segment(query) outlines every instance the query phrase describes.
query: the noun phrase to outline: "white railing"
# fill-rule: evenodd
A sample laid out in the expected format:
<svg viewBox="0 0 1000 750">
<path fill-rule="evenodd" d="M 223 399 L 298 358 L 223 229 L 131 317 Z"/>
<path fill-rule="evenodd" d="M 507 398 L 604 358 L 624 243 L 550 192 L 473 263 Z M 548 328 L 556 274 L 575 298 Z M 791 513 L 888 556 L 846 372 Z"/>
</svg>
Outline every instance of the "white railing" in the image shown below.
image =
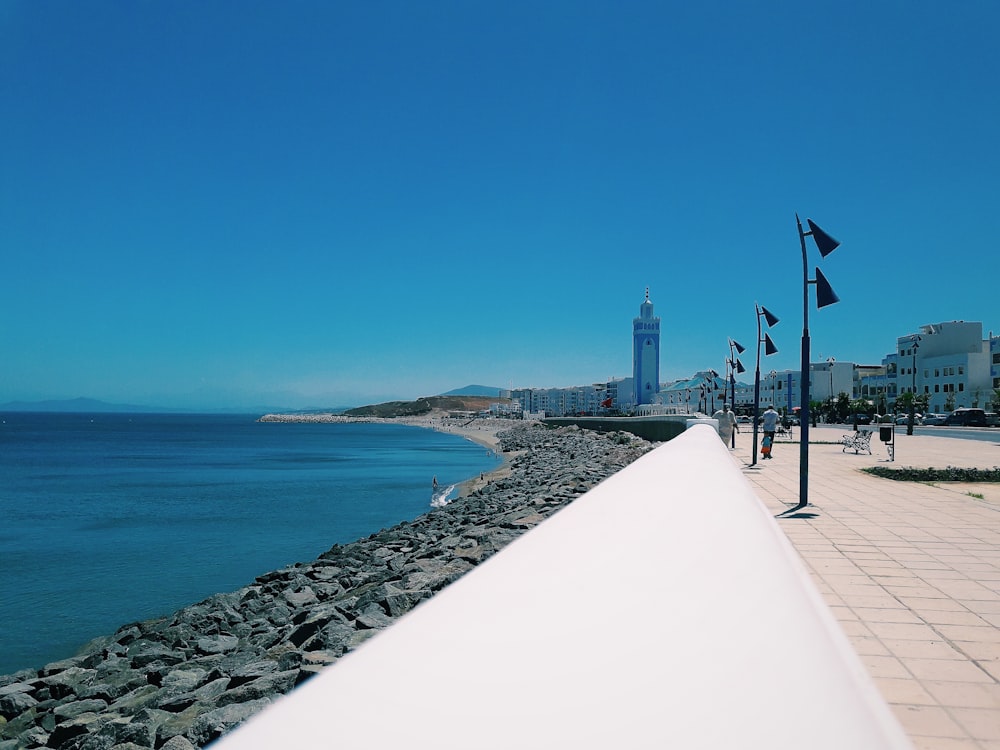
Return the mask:
<svg viewBox="0 0 1000 750">
<path fill-rule="evenodd" d="M 617 473 L 346 657 L 215 744 L 220 750 L 270 748 L 747 748 L 830 749 L 911 747 L 785 537 L 708 425 L 695 426 Z"/>
</svg>

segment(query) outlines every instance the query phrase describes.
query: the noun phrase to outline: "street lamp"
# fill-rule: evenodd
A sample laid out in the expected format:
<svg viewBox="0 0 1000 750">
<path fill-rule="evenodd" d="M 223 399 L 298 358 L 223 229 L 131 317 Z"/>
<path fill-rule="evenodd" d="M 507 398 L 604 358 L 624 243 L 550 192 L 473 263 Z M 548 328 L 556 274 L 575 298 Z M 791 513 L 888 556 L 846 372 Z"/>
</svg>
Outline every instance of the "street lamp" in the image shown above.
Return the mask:
<svg viewBox="0 0 1000 750">
<path fill-rule="evenodd" d="M 742 354 L 746 349 L 737 342 L 730 338 L 728 341 L 730 349 L 730 358 L 726 360 L 728 371 L 728 377 L 730 385 L 730 405 L 735 415 L 735 374 L 739 374 L 745 372 L 745 368 L 735 354 Z M 731 437 L 731 447 L 735 449 L 735 429 Z"/>
<path fill-rule="evenodd" d="M 764 307 L 755 303 L 757 330 L 756 361 L 755 372 L 754 399 L 753 436 L 752 461 L 750 466 L 757 466 L 757 447 L 759 412 L 760 378 L 760 344 L 765 343 L 765 355 L 775 354 L 778 350 L 774 343 L 766 332 L 762 335 L 760 318 L 764 317 L 769 328 L 779 323 L 779 319 Z"/>
<path fill-rule="evenodd" d="M 907 425 L 907 435 L 912 435 L 915 422 L 915 406 L 916 392 L 915 388 L 916 374 L 916 354 L 919 347 L 919 343 L 922 337 L 918 335 L 913 335 L 910 339 L 912 347 L 912 354 L 913 356 L 911 370 L 912 379 L 911 390 L 911 396 L 909 408 L 909 415 Z"/>
<path fill-rule="evenodd" d="M 808 324 L 809 298 L 808 290 L 811 283 L 816 285 L 817 310 L 835 303 L 840 300 L 817 265 L 815 272 L 816 279 L 809 280 L 806 237 L 811 235 L 821 255 L 824 259 L 839 246 L 840 242 L 827 234 L 810 219 L 807 220 L 809 231 L 803 231 L 800 219 L 796 213 L 797 230 L 799 234 L 803 266 L 803 329 L 801 346 L 800 399 L 800 473 L 799 504 L 791 510 L 798 510 L 808 505 L 808 448 L 809 426 L 810 354 L 810 338 Z"/>
<path fill-rule="evenodd" d="M 828 365 L 829 377 L 829 388 L 830 410 L 830 415 L 833 414 L 836 404 L 833 388 L 833 365 L 836 361 L 834 357 L 829 357 L 826 361 Z M 827 421 L 831 421 L 828 417 Z"/>
</svg>

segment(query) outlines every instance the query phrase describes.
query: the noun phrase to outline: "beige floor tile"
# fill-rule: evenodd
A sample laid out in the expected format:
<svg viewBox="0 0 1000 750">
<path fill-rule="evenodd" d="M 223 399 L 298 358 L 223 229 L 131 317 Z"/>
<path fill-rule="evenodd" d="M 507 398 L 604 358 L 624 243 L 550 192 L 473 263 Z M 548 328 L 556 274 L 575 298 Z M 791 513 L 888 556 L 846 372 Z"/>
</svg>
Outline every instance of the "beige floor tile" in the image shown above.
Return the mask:
<svg viewBox="0 0 1000 750">
<path fill-rule="evenodd" d="M 965 682 L 922 680 L 923 687 L 932 695 L 939 704 L 945 706 L 975 708 L 984 708 L 1000 710 L 1000 684 L 993 682 L 970 683 Z"/>
<path fill-rule="evenodd" d="M 1000 643 L 991 642 L 969 641 L 953 641 L 954 647 L 981 664 L 992 662 L 1000 661 Z"/>
<path fill-rule="evenodd" d="M 881 677 L 874 678 L 877 686 L 885 699 L 892 704 L 919 705 L 938 705 L 937 699 L 926 690 L 918 681 L 911 678 L 901 678 Z"/>
<path fill-rule="evenodd" d="M 1000 629 L 988 626 L 955 625 L 945 624 L 939 624 L 934 627 L 944 637 L 956 641 L 972 641 L 984 643 L 1000 643 Z"/>
<path fill-rule="evenodd" d="M 893 655 L 882 641 L 873 637 L 856 636 L 849 639 L 851 643 L 857 653 L 862 656 L 867 655 L 871 655 L 888 656 Z"/>
<path fill-rule="evenodd" d="M 870 630 L 878 637 L 886 639 L 894 639 L 929 641 L 941 638 L 935 629 L 925 624 L 871 622 L 867 624 Z"/>
<path fill-rule="evenodd" d="M 962 739 L 970 737 L 965 730 L 954 721 L 944 708 L 933 706 L 912 705 L 906 706 L 898 705 L 892 705 L 893 712 L 899 720 L 905 730 L 912 735 L 927 737 L 940 737 Z"/>
<path fill-rule="evenodd" d="M 911 673 L 904 667 L 903 662 L 891 655 L 887 656 L 864 654 L 859 656 L 871 675 L 877 681 L 882 678 L 899 679 L 912 679 Z"/>
<path fill-rule="evenodd" d="M 865 622 L 895 623 L 926 624 L 923 620 L 910 610 L 902 607 L 884 608 L 854 607 L 852 611 L 857 618 Z"/>
<path fill-rule="evenodd" d="M 917 611 L 921 619 L 932 625 L 952 625 L 975 626 L 990 626 L 990 622 L 979 615 L 969 611 L 927 610 L 917 608 Z"/>
<path fill-rule="evenodd" d="M 979 742 L 970 738 L 958 739 L 960 738 L 936 737 L 911 737 L 915 750 L 984 750 L 984 746 Z"/>
<path fill-rule="evenodd" d="M 967 733 L 976 740 L 983 740 L 1000 741 L 1000 710 L 969 708 L 956 708 L 949 709 L 955 721 L 964 728 Z"/>
<path fill-rule="evenodd" d="M 884 639 L 880 641 L 890 653 L 904 661 L 909 658 L 962 660 L 968 656 L 952 644 L 942 640 L 925 640 Z"/>
<path fill-rule="evenodd" d="M 975 683 L 979 682 L 986 683 L 993 682 L 991 676 L 977 665 L 969 660 L 925 659 L 913 657 L 905 660 L 906 667 L 918 680 L 968 682 Z"/>
</svg>

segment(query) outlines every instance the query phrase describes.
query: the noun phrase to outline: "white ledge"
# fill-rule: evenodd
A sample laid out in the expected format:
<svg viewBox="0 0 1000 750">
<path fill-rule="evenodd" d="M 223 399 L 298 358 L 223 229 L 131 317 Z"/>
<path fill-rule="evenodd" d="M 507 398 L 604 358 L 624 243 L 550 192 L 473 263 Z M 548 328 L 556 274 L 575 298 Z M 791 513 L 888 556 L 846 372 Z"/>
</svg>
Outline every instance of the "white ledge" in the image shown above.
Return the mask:
<svg viewBox="0 0 1000 750">
<path fill-rule="evenodd" d="M 333 666 L 259 714 L 215 745 L 220 750 L 291 748 L 750 748 L 787 749 L 908 748 L 912 747 L 802 567 L 799 558 L 709 426 L 696 425 L 599 485 Z"/>
</svg>

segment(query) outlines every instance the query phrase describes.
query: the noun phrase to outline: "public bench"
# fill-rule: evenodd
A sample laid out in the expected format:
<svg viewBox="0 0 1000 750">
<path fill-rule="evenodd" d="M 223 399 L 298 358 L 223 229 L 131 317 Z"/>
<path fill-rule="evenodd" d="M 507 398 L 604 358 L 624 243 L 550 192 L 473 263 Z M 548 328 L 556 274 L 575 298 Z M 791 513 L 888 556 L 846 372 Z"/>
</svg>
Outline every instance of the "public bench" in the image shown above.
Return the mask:
<svg viewBox="0 0 1000 750">
<path fill-rule="evenodd" d="M 861 430 L 845 434 L 841 439 L 842 447 L 842 452 L 846 452 L 849 449 L 853 449 L 855 454 L 859 454 L 863 449 L 871 456 L 871 448 L 870 444 L 872 435 L 872 430 Z"/>
</svg>

